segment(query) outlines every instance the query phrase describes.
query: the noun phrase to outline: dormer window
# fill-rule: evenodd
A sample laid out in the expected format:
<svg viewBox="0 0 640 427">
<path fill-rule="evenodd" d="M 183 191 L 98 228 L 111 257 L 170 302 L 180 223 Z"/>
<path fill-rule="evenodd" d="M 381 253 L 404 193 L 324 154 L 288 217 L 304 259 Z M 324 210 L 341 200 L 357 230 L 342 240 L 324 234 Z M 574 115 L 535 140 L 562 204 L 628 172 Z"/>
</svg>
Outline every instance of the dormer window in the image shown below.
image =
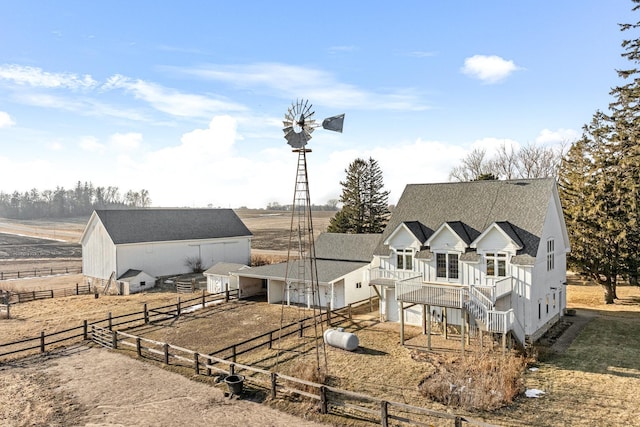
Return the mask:
<svg viewBox="0 0 640 427">
<path fill-rule="evenodd" d="M 446 279 L 458 279 L 459 277 L 458 253 L 436 253 L 436 277 Z"/>
<path fill-rule="evenodd" d="M 485 253 L 486 265 L 486 272 L 487 276 L 502 277 L 506 277 L 506 261 L 507 255 L 504 253 Z"/>
<path fill-rule="evenodd" d="M 413 249 L 396 249 L 397 257 L 397 262 L 396 267 L 400 270 L 413 270 Z"/>
</svg>

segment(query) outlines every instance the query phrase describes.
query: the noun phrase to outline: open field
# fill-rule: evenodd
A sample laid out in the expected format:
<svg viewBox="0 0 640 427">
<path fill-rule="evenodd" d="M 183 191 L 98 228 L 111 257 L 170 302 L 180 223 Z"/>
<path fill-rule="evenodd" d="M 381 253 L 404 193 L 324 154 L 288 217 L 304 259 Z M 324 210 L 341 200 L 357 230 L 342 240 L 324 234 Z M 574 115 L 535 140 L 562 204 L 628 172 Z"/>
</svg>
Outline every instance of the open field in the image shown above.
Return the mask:
<svg viewBox="0 0 640 427">
<path fill-rule="evenodd" d="M 549 352 L 537 365 L 539 370 L 525 372 L 525 386 L 544 390 L 546 395 L 537 399 L 520 398 L 511 406 L 491 413 L 475 412 L 466 415 L 500 425 L 524 426 L 587 425 L 640 425 L 632 399 L 640 393 L 640 363 L 636 360 L 640 349 L 640 289 L 636 287 L 619 287 L 620 300 L 613 306 L 601 305 L 601 289 L 594 286 L 568 286 L 568 307 L 578 308 L 578 315 L 593 317 L 564 354 Z M 362 314 L 345 326 L 359 336 L 360 348 L 354 353 L 331 348 L 326 351 L 330 385 L 439 410 L 446 410 L 445 406 L 428 401 L 417 394 L 417 382 L 436 368 L 439 359 L 457 353 L 460 348 L 459 337 L 446 340 L 435 334 L 432 345 L 441 350 L 438 356 L 417 357 L 413 348 L 399 346 L 398 324 L 377 324 L 375 315 Z M 137 332 L 145 336 L 204 352 L 213 351 L 258 334 L 261 330 L 278 328 L 282 307 L 254 302 L 233 303 L 186 316 L 164 327 L 148 327 Z M 97 299 L 82 296 L 39 301 L 15 305 L 12 312 L 16 317 L 11 321 L 0 320 L 0 336 L 3 342 L 18 336 L 35 336 L 39 331 L 75 326 L 85 318 L 105 317 L 106 312 L 120 313 L 140 310 L 143 300 L 151 306 L 174 302 L 177 294 L 151 293 L 145 295 L 101 297 Z M 271 369 L 296 372 L 296 358 L 281 356 L 277 362 L 273 351 L 266 350 L 248 354 L 247 360 L 239 359 L 240 363 L 250 362 Z M 407 328 L 408 344 L 425 346 L 425 338 L 417 328 Z M 301 405 L 278 399 L 266 403 L 277 408 L 295 413 Z M 127 389 L 135 388 L 137 373 L 133 370 L 128 373 L 131 382 Z M 291 320 L 302 313 L 292 307 L 288 312 Z M 362 425 L 356 421 L 341 420 L 341 424 Z M 10 375 L 11 370 L 2 370 L 0 376 Z M 313 414 L 318 420 L 322 419 L 319 414 Z M 465 414 L 461 409 L 453 412 Z"/>
</svg>

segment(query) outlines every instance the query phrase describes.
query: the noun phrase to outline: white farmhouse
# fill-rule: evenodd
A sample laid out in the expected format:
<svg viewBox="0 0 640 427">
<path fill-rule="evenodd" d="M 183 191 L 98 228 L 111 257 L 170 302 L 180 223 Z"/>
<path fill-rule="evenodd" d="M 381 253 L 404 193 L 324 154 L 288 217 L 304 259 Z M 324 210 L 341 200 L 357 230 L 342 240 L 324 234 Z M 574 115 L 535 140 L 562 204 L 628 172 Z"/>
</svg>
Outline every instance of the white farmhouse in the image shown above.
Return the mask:
<svg viewBox="0 0 640 427">
<path fill-rule="evenodd" d="M 82 252 L 83 274 L 90 279 L 108 280 L 112 278 L 122 282 L 131 280 L 136 276 L 135 288 L 139 289 L 148 285 L 149 276 L 154 278 L 191 272 L 186 263 L 188 259 L 201 261 L 204 268 L 222 261 L 249 265 L 252 234 L 232 209 L 145 209 L 95 210 L 91 216 L 81 238 Z M 146 283 L 141 286 L 140 280 Z"/>
<path fill-rule="evenodd" d="M 369 270 L 374 251 L 380 239 L 380 234 L 356 234 L 322 233 L 315 242 L 316 266 L 319 295 L 313 295 L 311 291 L 311 275 L 309 263 L 303 266 L 297 261 L 255 267 L 233 273 L 239 277 L 239 289 L 240 297 L 247 297 L 266 292 L 268 302 L 302 305 L 307 307 L 318 306 L 325 307 L 329 305 L 332 310 L 344 307 L 350 303 L 369 298 L 372 292 L 369 286 Z"/>
<path fill-rule="evenodd" d="M 514 336 L 521 344 L 539 337 L 564 314 L 566 303 L 566 256 L 570 247 L 555 180 L 551 179 L 521 180 L 407 185 L 394 211 L 375 252 L 371 273 L 371 283 L 381 297 L 380 311 L 383 319 L 424 326 L 426 332 L 427 319 L 463 326 L 476 324 L 482 330 Z"/>
</svg>

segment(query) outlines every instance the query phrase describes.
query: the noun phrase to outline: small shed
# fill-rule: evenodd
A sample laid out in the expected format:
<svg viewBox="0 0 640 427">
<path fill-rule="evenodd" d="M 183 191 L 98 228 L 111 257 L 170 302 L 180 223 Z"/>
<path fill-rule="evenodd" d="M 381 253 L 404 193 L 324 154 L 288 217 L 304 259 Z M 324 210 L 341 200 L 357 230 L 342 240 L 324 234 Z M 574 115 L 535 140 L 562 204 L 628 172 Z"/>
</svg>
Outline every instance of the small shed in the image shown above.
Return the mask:
<svg viewBox="0 0 640 427">
<path fill-rule="evenodd" d="M 126 295 L 141 292 L 154 287 L 156 282 L 156 278 L 141 270 L 133 269 L 129 269 L 117 279 L 120 295 Z"/>
<path fill-rule="evenodd" d="M 205 271 L 204 274 L 207 279 L 207 291 L 210 293 L 218 293 L 223 292 L 227 289 L 231 290 L 234 289 L 238 289 L 238 277 L 231 274 L 243 270 L 250 269 L 250 267 L 244 264 L 224 262 L 218 262 L 210 268 Z"/>
</svg>

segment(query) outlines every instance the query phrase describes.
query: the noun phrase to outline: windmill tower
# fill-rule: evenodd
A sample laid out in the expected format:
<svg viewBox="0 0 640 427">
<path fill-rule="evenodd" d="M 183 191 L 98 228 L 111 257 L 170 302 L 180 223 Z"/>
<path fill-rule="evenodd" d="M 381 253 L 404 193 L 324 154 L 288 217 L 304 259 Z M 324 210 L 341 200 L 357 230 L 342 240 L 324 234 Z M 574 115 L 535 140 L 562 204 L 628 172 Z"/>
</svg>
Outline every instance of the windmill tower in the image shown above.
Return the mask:
<svg viewBox="0 0 640 427">
<path fill-rule="evenodd" d="M 285 115 L 283 132 L 288 143 L 298 155 L 287 260 L 287 265 L 285 279 L 285 289 L 283 293 L 283 303 L 296 305 L 313 309 L 315 347 L 317 368 L 320 369 L 320 340 L 322 340 L 322 323 L 320 319 L 322 308 L 319 287 L 310 197 L 306 155 L 312 151 L 306 146 L 315 128 L 321 127 L 330 131 L 342 132 L 344 114 L 323 119 L 322 125 L 318 125 L 313 117 L 315 113 L 308 100 L 297 100 L 289 108 Z"/>
</svg>

